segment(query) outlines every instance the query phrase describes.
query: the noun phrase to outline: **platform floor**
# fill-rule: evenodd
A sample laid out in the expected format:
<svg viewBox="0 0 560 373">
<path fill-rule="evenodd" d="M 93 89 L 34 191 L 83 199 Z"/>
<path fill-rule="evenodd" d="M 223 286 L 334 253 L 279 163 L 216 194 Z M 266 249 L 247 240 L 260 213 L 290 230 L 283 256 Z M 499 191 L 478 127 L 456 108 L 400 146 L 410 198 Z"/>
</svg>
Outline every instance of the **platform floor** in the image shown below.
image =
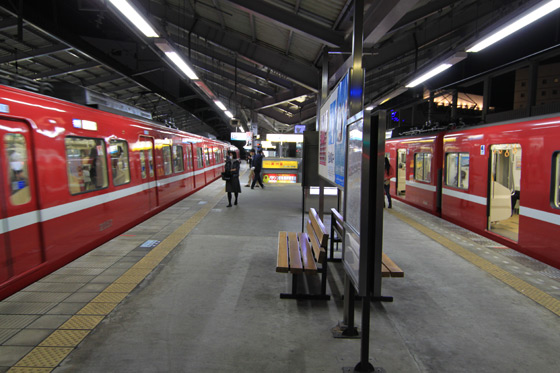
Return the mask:
<svg viewBox="0 0 560 373">
<path fill-rule="evenodd" d="M 340 263 L 329 263 L 329 291 L 333 296 L 331 301 L 300 301 L 279 299 L 279 294 L 290 290 L 290 275 L 275 273 L 277 231 L 301 229 L 301 187 L 297 185 L 268 185 L 264 190 L 244 188 L 237 206 L 228 209 L 222 181 L 218 181 L 0 303 L 0 372 L 340 372 L 343 367 L 353 367 L 360 359 L 360 340 L 332 338 L 331 330 L 342 318 L 343 269 Z M 560 362 L 560 271 L 396 201 L 392 210 L 385 210 L 384 235 L 385 251 L 405 272 L 405 277 L 383 279 L 383 294 L 395 297 L 392 303 L 374 303 L 371 313 L 370 362 L 388 372 L 559 372 Z"/>
</svg>

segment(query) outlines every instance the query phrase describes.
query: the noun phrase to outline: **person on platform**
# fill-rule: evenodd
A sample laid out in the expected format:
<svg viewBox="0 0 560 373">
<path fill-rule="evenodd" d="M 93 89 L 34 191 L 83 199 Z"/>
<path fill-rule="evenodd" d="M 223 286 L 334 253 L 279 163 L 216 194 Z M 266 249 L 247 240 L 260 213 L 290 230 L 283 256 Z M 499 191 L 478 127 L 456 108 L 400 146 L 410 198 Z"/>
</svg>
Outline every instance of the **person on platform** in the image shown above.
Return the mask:
<svg viewBox="0 0 560 373">
<path fill-rule="evenodd" d="M 264 189 L 264 185 L 262 180 L 262 176 L 261 174 L 263 162 L 263 156 L 262 151 L 263 150 L 259 149 L 253 159 L 254 175 L 254 177 L 251 185 L 251 189 L 255 189 L 254 188 L 257 180 L 262 189 Z"/>
<path fill-rule="evenodd" d="M 238 194 L 241 193 L 241 189 L 239 180 L 240 162 L 237 158 L 237 154 L 233 151 L 228 151 L 229 155 L 225 165 L 225 172 L 230 176 L 229 180 L 226 180 L 226 184 L 225 188 L 227 193 L 228 199 L 228 203 L 227 207 L 232 207 L 232 193 L 234 194 L 235 198 L 234 204 L 237 205 L 238 203 Z"/>
<path fill-rule="evenodd" d="M 391 209 L 392 207 L 392 201 L 390 193 L 390 179 L 394 176 L 394 172 L 387 157 L 385 157 L 384 176 L 384 185 L 385 195 L 387 196 L 388 202 L 388 208 Z M 385 203 L 384 201 L 384 205 L 385 207 Z"/>
<path fill-rule="evenodd" d="M 255 150 L 253 149 L 251 149 L 249 153 L 248 159 L 249 169 L 249 175 L 247 183 L 245 186 L 245 187 L 249 187 L 251 184 L 254 178 L 254 171 L 253 160 L 255 156 Z"/>
</svg>

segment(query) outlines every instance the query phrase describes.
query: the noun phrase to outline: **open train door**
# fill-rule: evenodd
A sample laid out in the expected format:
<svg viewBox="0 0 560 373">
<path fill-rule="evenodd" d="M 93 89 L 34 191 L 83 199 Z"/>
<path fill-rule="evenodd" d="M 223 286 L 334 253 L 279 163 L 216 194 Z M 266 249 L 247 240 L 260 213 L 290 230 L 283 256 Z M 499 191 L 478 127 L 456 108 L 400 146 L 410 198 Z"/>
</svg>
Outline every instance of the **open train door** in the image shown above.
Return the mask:
<svg viewBox="0 0 560 373">
<path fill-rule="evenodd" d="M 520 197 L 521 159 L 522 153 L 520 144 L 499 144 L 490 146 L 490 158 L 488 208 L 488 230 L 514 241 L 518 241 L 519 223 L 519 201 Z"/>
<path fill-rule="evenodd" d="M 148 186 L 146 192 L 148 196 L 149 204 L 149 210 L 153 209 L 159 205 L 158 195 L 157 180 L 155 172 L 154 151 L 154 141 L 152 137 L 140 136 L 141 147 L 140 158 L 142 178 Z"/>
<path fill-rule="evenodd" d="M 396 176 L 396 192 L 397 196 L 404 196 L 406 191 L 406 149 L 397 149 Z"/>
<path fill-rule="evenodd" d="M 10 277 L 16 276 L 38 265 L 45 260 L 41 246 L 39 210 L 36 191 L 35 170 L 31 144 L 31 138 L 28 126 L 22 122 L 0 120 L 0 151 L 1 157 L 0 172 L 1 209 L 0 216 L 1 220 L 0 233 L 2 237 L 0 245 L 0 282 Z"/>
</svg>

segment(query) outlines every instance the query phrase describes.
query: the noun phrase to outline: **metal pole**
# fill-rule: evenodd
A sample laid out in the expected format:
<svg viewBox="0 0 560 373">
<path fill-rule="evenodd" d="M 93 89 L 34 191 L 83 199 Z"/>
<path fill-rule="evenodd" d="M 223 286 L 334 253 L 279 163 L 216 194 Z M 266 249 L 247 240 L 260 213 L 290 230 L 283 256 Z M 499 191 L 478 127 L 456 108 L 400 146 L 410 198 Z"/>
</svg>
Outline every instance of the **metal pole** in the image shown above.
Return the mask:
<svg viewBox="0 0 560 373">
<path fill-rule="evenodd" d="M 386 111 L 382 110 L 378 114 L 377 124 L 372 121 L 371 138 L 371 160 L 370 167 L 371 176 L 370 180 L 372 184 L 370 189 L 373 194 L 370 199 L 370 210 L 369 214 L 370 218 L 370 243 L 373 249 L 373 266 L 372 270 L 373 282 L 372 290 L 373 300 L 387 301 L 392 299 L 382 297 L 381 293 L 382 283 L 382 273 L 381 269 L 382 265 L 383 225 L 383 201 L 384 197 L 383 193 L 384 165 L 386 117 Z"/>
</svg>

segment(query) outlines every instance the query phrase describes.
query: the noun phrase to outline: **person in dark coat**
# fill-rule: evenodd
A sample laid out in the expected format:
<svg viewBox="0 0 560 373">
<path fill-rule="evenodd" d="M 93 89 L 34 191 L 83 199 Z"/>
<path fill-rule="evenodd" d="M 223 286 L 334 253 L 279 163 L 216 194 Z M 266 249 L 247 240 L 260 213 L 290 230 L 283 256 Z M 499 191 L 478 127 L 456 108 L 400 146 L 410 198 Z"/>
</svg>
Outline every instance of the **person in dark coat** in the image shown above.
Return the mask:
<svg viewBox="0 0 560 373">
<path fill-rule="evenodd" d="M 237 158 L 237 154 L 233 151 L 229 151 L 229 156 L 226 162 L 225 167 L 225 172 L 230 174 L 230 179 L 226 181 L 226 186 L 225 186 L 228 198 L 228 203 L 227 207 L 232 207 L 232 192 L 235 196 L 234 204 L 237 205 L 238 203 L 238 194 L 241 193 L 241 189 L 239 180 L 240 162 Z"/>
<path fill-rule="evenodd" d="M 262 170 L 263 161 L 263 157 L 262 150 L 259 149 L 256 155 L 254 156 L 252 165 L 255 169 L 254 170 L 254 175 L 253 180 L 251 185 L 251 189 L 255 189 L 253 188 L 258 180 L 259 185 L 264 189 L 261 172 Z"/>
<path fill-rule="evenodd" d="M 390 163 L 389 159 L 385 156 L 384 171 L 384 185 L 385 195 L 387 196 L 388 202 L 388 208 L 391 209 L 392 207 L 392 201 L 390 193 L 390 181 L 393 176 L 394 178 L 394 171 Z M 385 207 L 385 203 L 384 201 L 384 205 Z"/>
</svg>

